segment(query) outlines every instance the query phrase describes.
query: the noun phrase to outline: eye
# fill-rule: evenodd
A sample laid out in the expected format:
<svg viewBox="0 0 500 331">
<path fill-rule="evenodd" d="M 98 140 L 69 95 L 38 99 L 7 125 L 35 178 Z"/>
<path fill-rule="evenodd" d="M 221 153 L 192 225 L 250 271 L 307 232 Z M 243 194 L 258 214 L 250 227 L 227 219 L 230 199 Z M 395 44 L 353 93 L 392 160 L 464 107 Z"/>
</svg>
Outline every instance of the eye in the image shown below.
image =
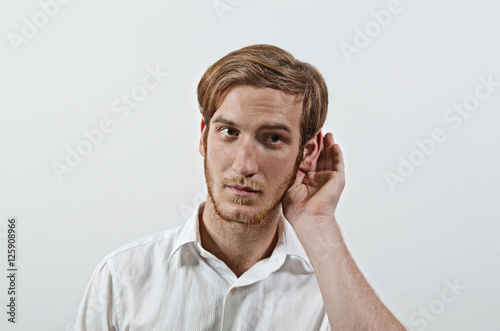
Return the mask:
<svg viewBox="0 0 500 331">
<path fill-rule="evenodd" d="M 220 129 L 220 131 L 221 133 L 222 131 L 222 135 L 228 137 L 238 136 L 236 135 L 238 134 L 237 130 L 236 130 L 232 128 L 224 128 Z"/>
<path fill-rule="evenodd" d="M 283 141 L 282 137 L 280 135 L 274 134 L 270 134 L 265 136 L 265 141 L 271 143 L 275 144 Z"/>
</svg>

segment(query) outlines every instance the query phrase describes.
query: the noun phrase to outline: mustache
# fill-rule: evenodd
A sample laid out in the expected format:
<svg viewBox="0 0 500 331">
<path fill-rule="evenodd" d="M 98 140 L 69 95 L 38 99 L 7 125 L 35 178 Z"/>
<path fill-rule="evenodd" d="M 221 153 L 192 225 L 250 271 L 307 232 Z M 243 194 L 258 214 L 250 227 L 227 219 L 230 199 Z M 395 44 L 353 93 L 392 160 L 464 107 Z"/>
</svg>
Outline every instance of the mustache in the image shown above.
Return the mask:
<svg viewBox="0 0 500 331">
<path fill-rule="evenodd" d="M 266 192 L 265 191 L 265 187 L 263 184 L 249 180 L 248 179 L 243 177 L 238 177 L 240 178 L 224 178 L 221 182 L 223 185 L 228 186 L 236 186 L 247 187 L 254 191 Z"/>
</svg>

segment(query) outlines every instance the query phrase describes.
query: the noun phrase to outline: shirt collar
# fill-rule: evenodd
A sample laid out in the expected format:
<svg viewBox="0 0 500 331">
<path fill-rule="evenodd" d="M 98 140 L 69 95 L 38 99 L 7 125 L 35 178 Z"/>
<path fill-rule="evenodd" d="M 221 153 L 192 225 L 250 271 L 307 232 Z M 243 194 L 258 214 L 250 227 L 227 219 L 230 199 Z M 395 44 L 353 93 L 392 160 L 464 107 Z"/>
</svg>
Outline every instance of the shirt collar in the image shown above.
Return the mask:
<svg viewBox="0 0 500 331">
<path fill-rule="evenodd" d="M 201 245 L 201 239 L 199 231 L 199 220 L 200 214 L 203 209 L 205 202 L 202 202 L 193 212 L 189 219 L 187 221 L 182 228 L 170 254 L 169 261 L 173 255 L 183 246 L 187 244 L 192 242 Z"/>
<path fill-rule="evenodd" d="M 278 230 L 282 235 L 277 244 L 273 253 L 274 254 L 276 250 L 285 248 L 286 255 L 298 257 L 304 261 L 308 272 L 313 272 L 312 265 L 293 228 L 287 220 L 283 217 L 283 222 L 280 222 L 280 227 Z M 202 249 L 199 228 L 199 219 L 203 210 L 205 202 L 202 202 L 194 211 L 182 228 L 171 252 L 169 259 L 183 246 L 190 243 L 194 243 L 198 249 Z M 281 231 L 281 226 L 285 225 L 283 231 Z"/>
</svg>

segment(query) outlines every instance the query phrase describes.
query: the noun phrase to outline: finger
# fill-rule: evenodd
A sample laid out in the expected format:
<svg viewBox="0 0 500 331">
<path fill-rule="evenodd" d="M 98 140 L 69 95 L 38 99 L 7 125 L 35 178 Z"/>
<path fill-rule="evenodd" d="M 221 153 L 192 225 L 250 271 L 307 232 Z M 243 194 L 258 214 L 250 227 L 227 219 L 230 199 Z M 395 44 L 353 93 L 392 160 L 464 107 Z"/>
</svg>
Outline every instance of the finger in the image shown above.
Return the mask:
<svg viewBox="0 0 500 331">
<path fill-rule="evenodd" d="M 314 172 L 321 171 L 320 169 L 322 168 L 319 168 L 324 166 L 320 164 L 322 157 L 321 157 L 324 145 L 324 139 L 320 129 L 320 131 L 318 132 L 319 140 L 319 155 L 316 159 L 314 163 L 313 167 L 311 171 Z"/>
<path fill-rule="evenodd" d="M 334 137 L 332 133 L 330 132 L 328 133 L 329 137 L 329 141 L 331 142 L 331 145 L 335 144 Z"/>
<path fill-rule="evenodd" d="M 333 136 L 331 133 L 327 133 L 325 137 L 325 170 L 329 171 L 333 170 L 334 162 L 333 149 L 334 141 Z"/>
<path fill-rule="evenodd" d="M 290 189 L 291 189 L 298 185 L 302 184 L 305 176 L 306 175 L 303 171 L 299 170 L 296 175 L 295 180 L 293 184 Z"/>
<path fill-rule="evenodd" d="M 334 162 L 333 163 L 333 170 L 344 174 L 344 159 L 343 154 L 339 145 L 337 144 L 336 144 L 332 146 L 332 153 Z"/>
<path fill-rule="evenodd" d="M 322 138 L 323 142 L 321 148 L 320 155 L 319 155 L 317 164 L 316 171 L 324 171 L 325 167 L 325 141 L 323 137 Z"/>
</svg>

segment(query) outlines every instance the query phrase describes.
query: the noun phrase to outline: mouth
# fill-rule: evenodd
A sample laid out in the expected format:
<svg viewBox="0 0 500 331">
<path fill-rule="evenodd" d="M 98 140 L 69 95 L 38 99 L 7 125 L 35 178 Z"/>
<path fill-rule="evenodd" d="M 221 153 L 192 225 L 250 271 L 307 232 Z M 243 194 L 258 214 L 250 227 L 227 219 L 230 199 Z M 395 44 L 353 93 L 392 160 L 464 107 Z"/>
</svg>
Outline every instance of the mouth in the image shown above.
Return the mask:
<svg viewBox="0 0 500 331">
<path fill-rule="evenodd" d="M 261 193 L 261 191 L 251 189 L 250 187 L 234 186 L 227 186 L 228 189 L 234 194 L 242 196 L 253 196 L 259 193 Z"/>
</svg>

